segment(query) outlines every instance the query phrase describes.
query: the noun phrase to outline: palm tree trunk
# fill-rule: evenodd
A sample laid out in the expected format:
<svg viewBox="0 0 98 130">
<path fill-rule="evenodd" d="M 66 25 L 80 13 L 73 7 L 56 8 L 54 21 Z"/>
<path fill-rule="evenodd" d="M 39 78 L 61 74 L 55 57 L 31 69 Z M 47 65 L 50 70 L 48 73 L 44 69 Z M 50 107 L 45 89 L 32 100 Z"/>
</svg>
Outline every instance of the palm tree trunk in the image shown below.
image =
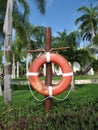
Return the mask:
<svg viewBox="0 0 98 130">
<path fill-rule="evenodd" d="M 15 78 L 15 56 L 13 54 L 13 58 L 12 71 L 12 78 Z"/>
<path fill-rule="evenodd" d="M 2 89 L 1 85 L 2 79 L 0 79 L 0 96 L 2 96 L 2 94 L 3 96 Z M 1 66 L 0 65 L 0 75 L 2 72 Z M 1 78 L 2 78 L 2 76 L 0 77 Z"/>
<path fill-rule="evenodd" d="M 75 89 L 75 82 L 74 75 L 73 73 L 71 84 L 71 91 L 74 91 Z"/>
<path fill-rule="evenodd" d="M 1 81 L 0 82 L 0 96 L 4 95 L 3 94 L 2 92 Z"/>
<path fill-rule="evenodd" d="M 28 62 L 28 54 L 26 58 L 26 74 L 28 73 L 28 63 L 30 63 Z M 27 76 L 27 75 L 26 75 Z"/>
<path fill-rule="evenodd" d="M 9 43 L 11 39 L 11 36 L 6 36 L 5 41 L 4 45 L 5 44 L 4 48 L 5 56 L 4 71 L 4 100 L 6 105 L 10 105 L 10 104 L 12 101 L 12 97 L 11 82 L 11 71 L 12 73 L 11 66 L 11 53 L 10 44 L 9 47 L 6 47 L 6 43 Z"/>
<path fill-rule="evenodd" d="M 31 63 L 33 58 L 31 54 L 28 53 L 26 59 L 26 73 L 28 73 L 29 65 L 29 63 Z M 27 76 L 27 75 L 26 74 L 26 76 Z"/>
<path fill-rule="evenodd" d="M 12 61 L 11 54 L 11 44 L 12 40 L 11 42 L 12 36 L 12 16 L 13 4 L 13 0 L 8 0 L 7 3 L 6 13 L 5 18 L 4 24 L 3 31 L 5 34 L 4 49 L 5 62 L 4 65 L 4 100 L 6 105 L 10 105 L 10 104 L 12 101 L 12 96 L 11 81 L 11 72 L 12 74 L 11 65 L 11 59 Z"/>
<path fill-rule="evenodd" d="M 17 78 L 19 78 L 19 62 L 17 60 Z"/>
</svg>

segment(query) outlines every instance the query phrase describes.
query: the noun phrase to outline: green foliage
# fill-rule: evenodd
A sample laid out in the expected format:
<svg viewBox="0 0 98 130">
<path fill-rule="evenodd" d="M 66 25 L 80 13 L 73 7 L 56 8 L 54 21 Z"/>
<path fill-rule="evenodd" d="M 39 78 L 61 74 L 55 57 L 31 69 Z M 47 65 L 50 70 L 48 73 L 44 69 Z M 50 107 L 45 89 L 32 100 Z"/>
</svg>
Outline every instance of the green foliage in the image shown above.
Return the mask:
<svg viewBox="0 0 98 130">
<path fill-rule="evenodd" d="M 96 45 L 98 45 L 98 35 L 97 33 L 93 39 L 93 43 Z"/>
<path fill-rule="evenodd" d="M 2 60 L 3 52 L 0 48 L 0 64 L 2 64 Z"/>
<path fill-rule="evenodd" d="M 43 14 L 45 14 L 46 1 L 47 0 L 35 0 L 36 4 L 37 7 L 39 11 Z"/>
<path fill-rule="evenodd" d="M 98 60 L 97 59 L 93 59 L 92 64 L 91 64 L 95 72 L 97 72 L 98 70 Z"/>
<path fill-rule="evenodd" d="M 85 6 L 83 6 L 77 9 L 78 13 L 79 12 L 83 14 L 78 18 L 75 20 L 75 25 L 78 25 L 79 23 L 79 28 L 81 31 L 81 33 L 84 41 L 85 40 L 91 41 L 92 40 L 92 36 L 96 34 L 97 33 L 98 23 L 97 25 L 98 21 L 98 18 L 97 20 L 98 14 L 98 6 L 92 6 L 92 5 L 91 3 L 89 8 Z"/>
<path fill-rule="evenodd" d="M 86 66 L 84 65 L 88 63 L 89 61 L 90 63 L 91 58 L 90 53 L 88 49 L 77 49 L 77 48 L 79 45 L 79 39 L 81 38 L 79 32 L 77 31 L 72 32 L 68 34 L 67 34 L 65 30 L 62 32 L 58 32 L 59 36 L 58 34 L 58 37 L 53 37 L 53 45 L 54 49 L 56 47 L 60 48 L 58 47 L 69 47 L 69 49 L 64 51 L 60 50 L 59 52 L 58 50 L 58 53 L 65 57 L 65 58 L 73 64 L 74 61 L 76 61 L 80 63 L 81 65 L 82 66 Z"/>
<path fill-rule="evenodd" d="M 0 128 L 10 130 L 10 129 L 15 130 L 22 130 L 20 129 L 29 130 L 66 130 L 64 129 L 69 130 L 97 130 L 98 128 L 98 96 L 97 91 L 98 93 L 98 89 L 97 85 L 93 85 L 80 85 L 76 86 L 76 90 L 72 92 L 66 100 L 61 102 L 59 101 L 53 100 L 52 107 L 53 108 L 49 111 L 45 111 L 44 108 L 44 106 L 42 102 L 39 102 L 35 101 L 28 90 L 20 91 L 22 90 L 16 91 L 14 91 L 13 96 L 13 106 L 10 108 L 6 108 L 6 107 L 3 103 L 3 97 L 0 97 L 0 105 L 2 106 L 0 110 Z M 66 91 L 57 97 L 62 98 L 66 95 L 68 91 Z M 43 97 L 35 92 L 33 93 L 40 98 L 42 98 Z"/>
<path fill-rule="evenodd" d="M 77 41 L 76 43 L 76 39 L 78 32 L 76 31 L 72 32 L 67 36 L 67 41 L 68 47 L 69 45 L 71 49 L 72 48 L 76 49 L 78 45 Z"/>
<path fill-rule="evenodd" d="M 91 58 L 89 53 L 88 50 L 84 49 L 79 49 L 81 50 L 72 49 L 72 48 L 68 50 L 63 52 L 63 51 L 59 53 L 62 55 L 69 61 L 73 64 L 74 61 L 77 61 L 79 64 L 80 62 L 80 64 L 82 67 L 86 65 L 87 63 L 91 61 Z"/>
<path fill-rule="evenodd" d="M 58 36 L 57 37 L 53 37 L 52 39 L 52 43 L 54 48 L 57 47 L 62 47 L 69 46 L 67 43 L 67 34 L 65 28 L 63 32 L 57 32 Z"/>
<path fill-rule="evenodd" d="M 18 90 L 29 90 L 29 87 L 27 85 L 19 84 L 12 84 L 11 87 L 13 91 Z M 2 85 L 2 90 L 4 90 L 4 85 Z"/>
<path fill-rule="evenodd" d="M 74 31 L 68 34 L 67 35 L 65 28 L 63 32 L 58 32 L 57 31 L 58 35 L 57 37 L 53 37 L 52 42 L 53 40 L 53 47 L 64 47 L 67 46 L 65 47 L 76 48 L 78 46 L 78 42 L 77 44 L 76 39 L 78 32 L 76 31 Z M 61 51 L 60 50 L 60 52 L 61 52 Z"/>
</svg>

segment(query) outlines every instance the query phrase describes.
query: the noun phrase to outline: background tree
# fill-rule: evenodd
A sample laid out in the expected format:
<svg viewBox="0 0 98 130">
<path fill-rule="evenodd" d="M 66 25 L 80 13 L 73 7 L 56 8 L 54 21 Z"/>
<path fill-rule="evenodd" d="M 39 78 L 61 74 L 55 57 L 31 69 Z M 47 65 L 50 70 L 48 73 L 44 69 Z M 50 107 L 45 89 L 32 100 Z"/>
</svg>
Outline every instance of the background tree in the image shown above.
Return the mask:
<svg viewBox="0 0 98 130">
<path fill-rule="evenodd" d="M 98 74 L 98 60 L 97 59 L 93 59 L 91 63 L 91 65 L 93 68 L 96 74 Z"/>
<path fill-rule="evenodd" d="M 69 46 L 66 41 L 67 35 L 65 28 L 63 32 L 57 32 L 57 36 L 56 37 L 52 37 L 52 41 L 53 47 L 62 47 Z"/>
<path fill-rule="evenodd" d="M 90 4 L 90 8 L 89 8 L 85 6 L 83 6 L 77 9 L 77 11 L 82 13 L 82 15 L 78 18 L 75 20 L 75 25 L 78 25 L 79 23 L 79 29 L 81 32 L 83 39 L 83 40 L 87 40 L 91 41 L 92 44 L 92 40 L 93 38 L 96 34 L 98 30 L 98 23 L 97 25 L 98 21 L 98 6 L 94 6 L 93 8 L 92 4 Z"/>
<path fill-rule="evenodd" d="M 79 32 L 75 31 L 68 34 L 64 32 L 60 32 L 59 35 L 60 33 L 59 37 L 54 37 L 53 40 L 53 47 L 58 47 L 60 46 L 65 47 L 69 47 L 67 46 L 71 47 L 67 50 L 63 51 L 58 51 L 58 53 L 65 57 L 70 63 L 71 61 L 72 66 L 75 61 L 76 61 L 80 63 L 82 67 L 88 63 L 89 60 L 90 62 L 90 52 L 86 49 L 81 49 L 79 48 L 80 40 L 77 40 L 77 36 Z"/>
<path fill-rule="evenodd" d="M 98 35 L 97 33 L 93 39 L 93 41 L 94 45 L 98 46 Z"/>
<path fill-rule="evenodd" d="M 41 26 L 34 26 L 33 24 L 31 34 L 31 43 L 32 49 L 35 49 L 44 48 L 44 39 L 45 31 L 45 27 Z"/>
</svg>

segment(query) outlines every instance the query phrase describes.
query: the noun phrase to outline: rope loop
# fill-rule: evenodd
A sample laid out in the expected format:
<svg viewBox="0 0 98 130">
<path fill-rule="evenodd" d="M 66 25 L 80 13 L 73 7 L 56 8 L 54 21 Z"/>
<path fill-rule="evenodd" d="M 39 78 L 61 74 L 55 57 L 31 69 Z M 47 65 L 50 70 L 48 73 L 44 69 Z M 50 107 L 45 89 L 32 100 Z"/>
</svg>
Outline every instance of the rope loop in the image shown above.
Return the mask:
<svg viewBox="0 0 98 130">
<path fill-rule="evenodd" d="M 51 88 L 53 87 L 49 86 L 49 96 L 47 96 L 47 97 L 42 99 L 42 100 L 37 98 L 34 94 L 31 88 L 29 80 L 28 79 L 28 83 L 29 89 L 31 93 L 31 94 L 36 101 L 42 102 L 49 98 L 52 98 L 58 101 L 63 101 L 68 98 L 69 95 L 72 90 L 72 84 L 67 94 L 64 98 L 57 98 L 57 97 L 52 95 L 52 93 Z"/>
</svg>

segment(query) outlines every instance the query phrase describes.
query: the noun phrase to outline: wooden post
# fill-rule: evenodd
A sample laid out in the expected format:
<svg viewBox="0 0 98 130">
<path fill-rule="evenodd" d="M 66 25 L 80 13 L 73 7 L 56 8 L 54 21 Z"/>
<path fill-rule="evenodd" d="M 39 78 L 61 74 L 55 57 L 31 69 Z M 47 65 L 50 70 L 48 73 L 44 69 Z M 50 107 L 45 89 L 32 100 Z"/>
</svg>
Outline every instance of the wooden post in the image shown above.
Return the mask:
<svg viewBox="0 0 98 130">
<path fill-rule="evenodd" d="M 46 28 L 45 31 L 45 51 L 48 52 L 50 51 L 51 47 L 52 36 L 51 35 L 51 28 Z M 52 83 L 52 68 L 51 63 L 46 63 L 46 74 L 45 85 L 50 86 Z M 50 110 L 52 105 L 52 99 L 51 98 L 47 98 L 44 103 L 45 107 L 46 110 Z"/>
</svg>

